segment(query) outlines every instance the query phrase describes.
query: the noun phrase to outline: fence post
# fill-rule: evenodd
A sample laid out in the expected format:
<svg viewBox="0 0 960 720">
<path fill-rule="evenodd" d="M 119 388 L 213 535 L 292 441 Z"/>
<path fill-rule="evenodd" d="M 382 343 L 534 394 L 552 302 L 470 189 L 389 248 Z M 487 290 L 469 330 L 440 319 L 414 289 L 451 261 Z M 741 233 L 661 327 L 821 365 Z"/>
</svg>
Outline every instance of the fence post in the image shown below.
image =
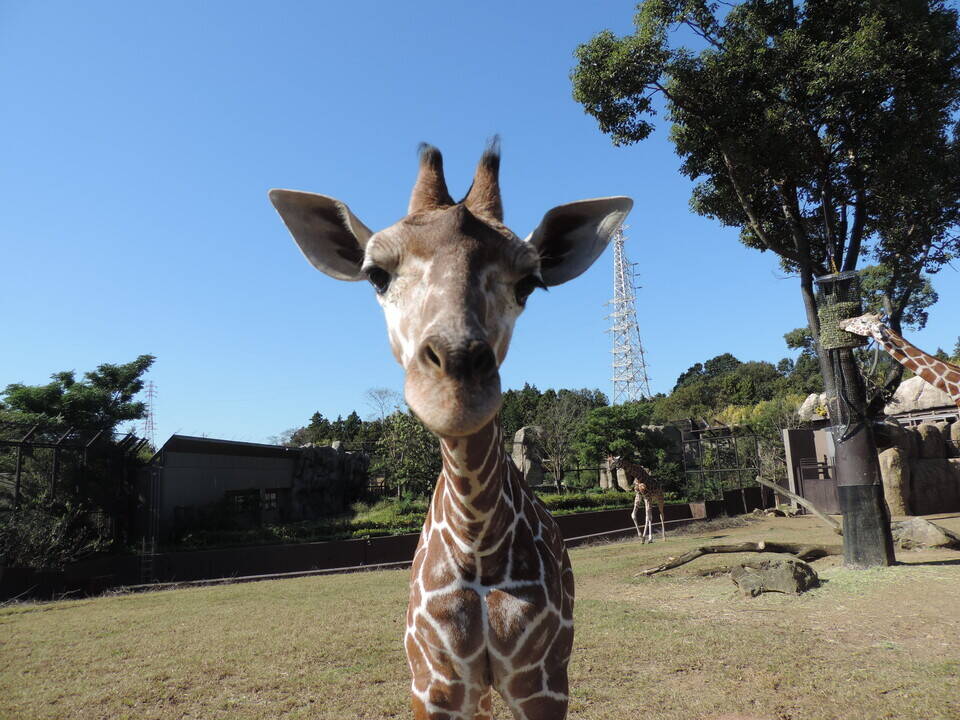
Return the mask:
<svg viewBox="0 0 960 720">
<path fill-rule="evenodd" d="M 17 445 L 16 455 L 15 476 L 14 510 L 15 516 L 19 509 L 21 498 L 21 481 L 22 459 L 22 443 Z"/>
</svg>

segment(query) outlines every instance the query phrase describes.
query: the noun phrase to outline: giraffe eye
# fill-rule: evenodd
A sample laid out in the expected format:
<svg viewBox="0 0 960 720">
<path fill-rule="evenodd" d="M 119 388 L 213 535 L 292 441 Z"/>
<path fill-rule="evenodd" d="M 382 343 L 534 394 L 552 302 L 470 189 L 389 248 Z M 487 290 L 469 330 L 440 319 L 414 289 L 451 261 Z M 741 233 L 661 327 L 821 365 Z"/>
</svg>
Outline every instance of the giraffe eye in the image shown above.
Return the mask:
<svg viewBox="0 0 960 720">
<path fill-rule="evenodd" d="M 547 287 L 541 278 L 537 275 L 530 274 L 521 279 L 517 284 L 515 290 L 515 295 L 517 303 L 523 308 L 527 299 L 532 292 L 537 288 L 547 289 Z"/>
<path fill-rule="evenodd" d="M 383 294 L 388 288 L 391 278 L 388 272 L 377 266 L 371 266 L 365 270 L 369 281 L 374 287 L 378 294 Z"/>
</svg>

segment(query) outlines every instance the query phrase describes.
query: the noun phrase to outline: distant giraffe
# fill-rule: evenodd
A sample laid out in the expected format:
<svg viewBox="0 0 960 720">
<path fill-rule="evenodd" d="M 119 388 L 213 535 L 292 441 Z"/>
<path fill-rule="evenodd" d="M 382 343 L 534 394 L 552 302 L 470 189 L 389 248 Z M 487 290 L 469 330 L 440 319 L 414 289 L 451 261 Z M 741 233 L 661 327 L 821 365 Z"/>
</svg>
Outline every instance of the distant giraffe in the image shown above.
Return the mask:
<svg viewBox="0 0 960 720">
<path fill-rule="evenodd" d="M 872 337 L 900 364 L 909 369 L 926 382 L 943 391 L 960 407 L 960 367 L 932 356 L 914 346 L 881 322 L 881 315 L 874 313 L 869 313 L 858 317 L 839 321 L 840 328 L 848 332 L 866 337 Z"/>
<path fill-rule="evenodd" d="M 659 511 L 662 539 L 665 540 L 664 516 L 665 501 L 663 489 L 660 483 L 646 467 L 633 463 L 626 460 L 621 456 L 611 456 L 607 461 L 613 473 L 620 467 L 626 472 L 628 482 L 633 479 L 632 485 L 635 492 L 634 506 L 631 515 L 639 536 L 644 543 L 653 541 L 652 520 L 652 503 L 656 503 Z M 641 499 L 644 505 L 645 519 L 644 530 L 641 532 L 637 519 Z"/>
</svg>

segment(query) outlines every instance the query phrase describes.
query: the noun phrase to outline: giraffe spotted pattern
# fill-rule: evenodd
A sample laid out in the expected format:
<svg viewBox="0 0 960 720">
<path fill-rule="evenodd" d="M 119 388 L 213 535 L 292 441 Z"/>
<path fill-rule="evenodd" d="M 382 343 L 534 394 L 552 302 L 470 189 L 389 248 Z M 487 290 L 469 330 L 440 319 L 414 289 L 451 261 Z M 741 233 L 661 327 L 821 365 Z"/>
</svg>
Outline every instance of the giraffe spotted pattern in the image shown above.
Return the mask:
<svg viewBox="0 0 960 720">
<path fill-rule="evenodd" d="M 270 190 L 270 198 L 306 259 L 317 269 L 338 280 L 369 280 L 384 311 L 391 350 L 404 369 L 404 397 L 410 408 L 441 441 L 443 466 L 416 553 L 404 641 L 412 676 L 412 704 L 418 720 L 485 720 L 490 718 L 492 690 L 497 689 L 519 720 L 564 720 L 568 703 L 567 667 L 572 645 L 573 572 L 557 526 L 504 453 L 497 417 L 502 401 L 499 368 L 506 356 L 514 325 L 533 290 L 564 284 L 585 272 L 602 253 L 634 203 L 620 195 L 568 203 L 551 208 L 524 241 L 504 225 L 499 180 L 499 141 L 495 137 L 482 155 L 469 191 L 456 203 L 447 189 L 440 150 L 424 144 L 406 217 L 374 233 L 340 201 L 328 196 L 283 189 Z"/>
<path fill-rule="evenodd" d="M 504 452 L 500 426 L 494 421 L 481 432 L 467 438 L 441 438 L 443 466 L 414 559 L 405 640 L 412 681 L 414 716 L 419 720 L 488 720 L 491 716 L 491 689 L 496 688 L 519 720 L 555 720 L 565 717 L 568 703 L 567 665 L 572 647 L 574 583 L 569 560 L 558 526 Z"/>
<path fill-rule="evenodd" d="M 960 408 L 960 367 L 932 356 L 913 345 L 882 322 L 879 314 L 869 313 L 859 317 L 840 321 L 841 328 L 856 334 L 874 338 L 892 358 L 930 384 L 946 393 Z"/>
</svg>

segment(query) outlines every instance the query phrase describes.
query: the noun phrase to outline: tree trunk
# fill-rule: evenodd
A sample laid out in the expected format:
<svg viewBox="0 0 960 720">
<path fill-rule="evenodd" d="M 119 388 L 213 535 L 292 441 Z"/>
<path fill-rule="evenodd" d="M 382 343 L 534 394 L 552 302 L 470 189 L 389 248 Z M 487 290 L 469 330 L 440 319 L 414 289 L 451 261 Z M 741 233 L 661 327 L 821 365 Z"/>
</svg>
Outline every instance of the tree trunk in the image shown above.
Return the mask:
<svg viewBox="0 0 960 720">
<path fill-rule="evenodd" d="M 839 501 L 844 520 L 844 560 L 846 565 L 861 568 L 892 565 L 895 560 L 889 513 L 883 495 L 876 445 L 871 426 L 866 417 L 866 391 L 851 349 L 825 350 L 819 345 L 819 321 L 810 268 L 801 271 L 801 289 L 809 325 L 818 349 L 818 355 L 830 412 L 831 423 L 835 426 L 845 420 L 849 430 L 842 434 L 835 434 L 835 470 Z"/>
</svg>

